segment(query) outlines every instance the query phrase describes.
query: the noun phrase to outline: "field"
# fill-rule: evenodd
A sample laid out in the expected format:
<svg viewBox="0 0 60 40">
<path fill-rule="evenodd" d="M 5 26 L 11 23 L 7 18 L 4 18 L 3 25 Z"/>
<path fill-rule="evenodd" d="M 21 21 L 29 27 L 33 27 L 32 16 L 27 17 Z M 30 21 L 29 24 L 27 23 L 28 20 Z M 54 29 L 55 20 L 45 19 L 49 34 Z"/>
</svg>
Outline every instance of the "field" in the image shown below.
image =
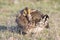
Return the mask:
<svg viewBox="0 0 60 40">
<path fill-rule="evenodd" d="M 60 40 L 60 0 L 0 0 L 0 40 Z M 16 28 L 17 30 L 16 26 L 17 24 L 15 22 L 15 18 L 17 17 L 15 17 L 18 11 L 24 8 L 25 7 L 27 7 L 40 10 L 42 13 L 50 15 L 49 16 L 49 29 L 44 29 L 40 34 L 36 36 L 37 35 L 31 35 L 28 37 L 29 36 L 24 36 L 17 33 Z"/>
</svg>

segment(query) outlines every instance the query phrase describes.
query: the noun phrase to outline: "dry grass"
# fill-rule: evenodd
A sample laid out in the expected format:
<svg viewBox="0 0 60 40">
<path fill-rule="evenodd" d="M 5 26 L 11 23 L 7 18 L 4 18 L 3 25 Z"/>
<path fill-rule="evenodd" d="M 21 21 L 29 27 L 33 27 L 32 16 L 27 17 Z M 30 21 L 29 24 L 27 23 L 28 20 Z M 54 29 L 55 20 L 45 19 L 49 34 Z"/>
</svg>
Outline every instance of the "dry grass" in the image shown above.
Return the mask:
<svg viewBox="0 0 60 40">
<path fill-rule="evenodd" d="M 12 39 L 19 40 L 60 40 L 60 11 L 59 13 L 60 9 L 60 3 L 59 5 L 60 1 L 60 0 L 49 0 L 47 1 L 48 0 L 44 0 L 42 1 L 43 0 L 35 1 L 37 0 L 33 1 L 32 0 L 30 1 L 31 0 L 27 1 L 29 0 L 23 1 L 24 0 L 19 0 L 16 2 L 15 2 L 11 0 L 0 0 L 0 40 L 9 40 L 7 39 L 12 40 Z M 17 30 L 15 20 L 15 16 L 18 10 L 20 10 L 24 8 L 25 7 L 27 6 L 31 8 L 37 9 L 41 11 L 45 14 L 48 14 L 50 18 L 50 20 L 49 18 L 50 28 L 49 29 L 45 29 L 42 31 L 40 31 L 42 32 L 37 35 L 33 34 L 35 35 L 30 34 L 29 36 L 25 36 L 18 34 L 16 28 Z M 17 4 L 17 2 L 18 2 L 18 3 Z M 10 30 L 10 31 L 9 32 L 9 30 Z"/>
</svg>

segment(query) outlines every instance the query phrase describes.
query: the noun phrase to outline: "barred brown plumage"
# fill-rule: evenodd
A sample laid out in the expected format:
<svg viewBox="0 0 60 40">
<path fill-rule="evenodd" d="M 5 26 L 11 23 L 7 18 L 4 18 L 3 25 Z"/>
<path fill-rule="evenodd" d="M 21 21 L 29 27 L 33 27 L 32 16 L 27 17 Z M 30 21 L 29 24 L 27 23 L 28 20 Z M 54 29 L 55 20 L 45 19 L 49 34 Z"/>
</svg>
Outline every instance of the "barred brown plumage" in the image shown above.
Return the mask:
<svg viewBox="0 0 60 40">
<path fill-rule="evenodd" d="M 29 31 L 32 32 L 30 30 L 34 30 L 35 31 L 36 28 L 38 28 L 38 27 L 43 27 L 44 26 L 45 28 L 49 28 L 48 18 L 49 18 L 49 16 L 45 14 L 45 15 L 38 10 L 35 10 L 35 9 L 30 9 L 27 7 L 22 10 L 20 12 L 18 12 L 19 14 L 16 16 L 16 22 L 18 24 L 18 26 L 20 29 L 19 31 L 21 31 L 22 28 L 22 33 L 29 33 Z M 40 23 L 42 22 L 43 24 Z M 39 23 L 39 24 L 38 24 Z M 38 25 L 37 24 L 38 24 Z M 39 26 L 38 25 L 39 25 Z M 38 26 L 38 27 L 37 27 Z"/>
</svg>

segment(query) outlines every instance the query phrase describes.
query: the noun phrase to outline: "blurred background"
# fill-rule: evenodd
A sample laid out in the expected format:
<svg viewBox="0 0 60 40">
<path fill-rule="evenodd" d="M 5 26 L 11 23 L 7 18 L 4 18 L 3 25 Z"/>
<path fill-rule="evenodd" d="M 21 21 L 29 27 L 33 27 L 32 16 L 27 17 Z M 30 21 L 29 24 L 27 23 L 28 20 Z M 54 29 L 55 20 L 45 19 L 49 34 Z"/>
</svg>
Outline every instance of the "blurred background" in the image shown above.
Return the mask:
<svg viewBox="0 0 60 40">
<path fill-rule="evenodd" d="M 60 0 L 0 0 L 0 40 L 14 40 L 12 39 L 17 40 L 60 40 Z M 17 28 L 16 27 L 17 24 L 15 22 L 16 17 L 15 17 L 18 11 L 26 7 L 27 7 L 39 10 L 44 14 L 48 14 L 50 18 L 49 19 L 49 27 L 51 28 L 47 29 L 44 29 L 38 36 L 37 34 L 37 38 L 35 35 L 31 35 L 30 37 L 26 37 L 19 34 L 15 32 L 11 32 L 14 31 L 16 31 Z M 10 30 L 12 31 L 9 31 Z"/>
</svg>

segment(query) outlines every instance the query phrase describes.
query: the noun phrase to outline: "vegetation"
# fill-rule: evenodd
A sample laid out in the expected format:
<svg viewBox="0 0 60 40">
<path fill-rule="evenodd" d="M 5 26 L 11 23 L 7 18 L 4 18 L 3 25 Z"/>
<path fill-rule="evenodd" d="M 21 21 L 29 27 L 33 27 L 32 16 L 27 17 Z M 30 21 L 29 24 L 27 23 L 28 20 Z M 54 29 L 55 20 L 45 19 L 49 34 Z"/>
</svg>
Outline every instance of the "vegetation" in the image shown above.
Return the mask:
<svg viewBox="0 0 60 40">
<path fill-rule="evenodd" d="M 0 40 L 16 39 L 16 40 L 60 40 L 60 0 L 18 0 L 17 2 L 16 0 L 0 0 Z M 18 29 L 16 27 L 17 24 L 15 23 L 15 16 L 16 16 L 17 12 L 25 7 L 26 7 L 26 6 L 30 8 L 37 9 L 40 10 L 42 13 L 47 14 L 49 15 L 50 19 L 49 19 L 50 28 L 49 29 L 44 29 L 39 35 L 36 36 L 35 34 L 34 35 L 30 35 L 29 37 L 28 36 L 23 36 L 23 35 L 21 35 L 16 32 L 16 29 Z M 11 30 L 10 32 L 9 30 Z M 11 27 L 9 28 L 9 27 Z M 8 30 L 7 30 L 8 29 Z M 13 31 L 13 32 L 12 32 Z"/>
</svg>

